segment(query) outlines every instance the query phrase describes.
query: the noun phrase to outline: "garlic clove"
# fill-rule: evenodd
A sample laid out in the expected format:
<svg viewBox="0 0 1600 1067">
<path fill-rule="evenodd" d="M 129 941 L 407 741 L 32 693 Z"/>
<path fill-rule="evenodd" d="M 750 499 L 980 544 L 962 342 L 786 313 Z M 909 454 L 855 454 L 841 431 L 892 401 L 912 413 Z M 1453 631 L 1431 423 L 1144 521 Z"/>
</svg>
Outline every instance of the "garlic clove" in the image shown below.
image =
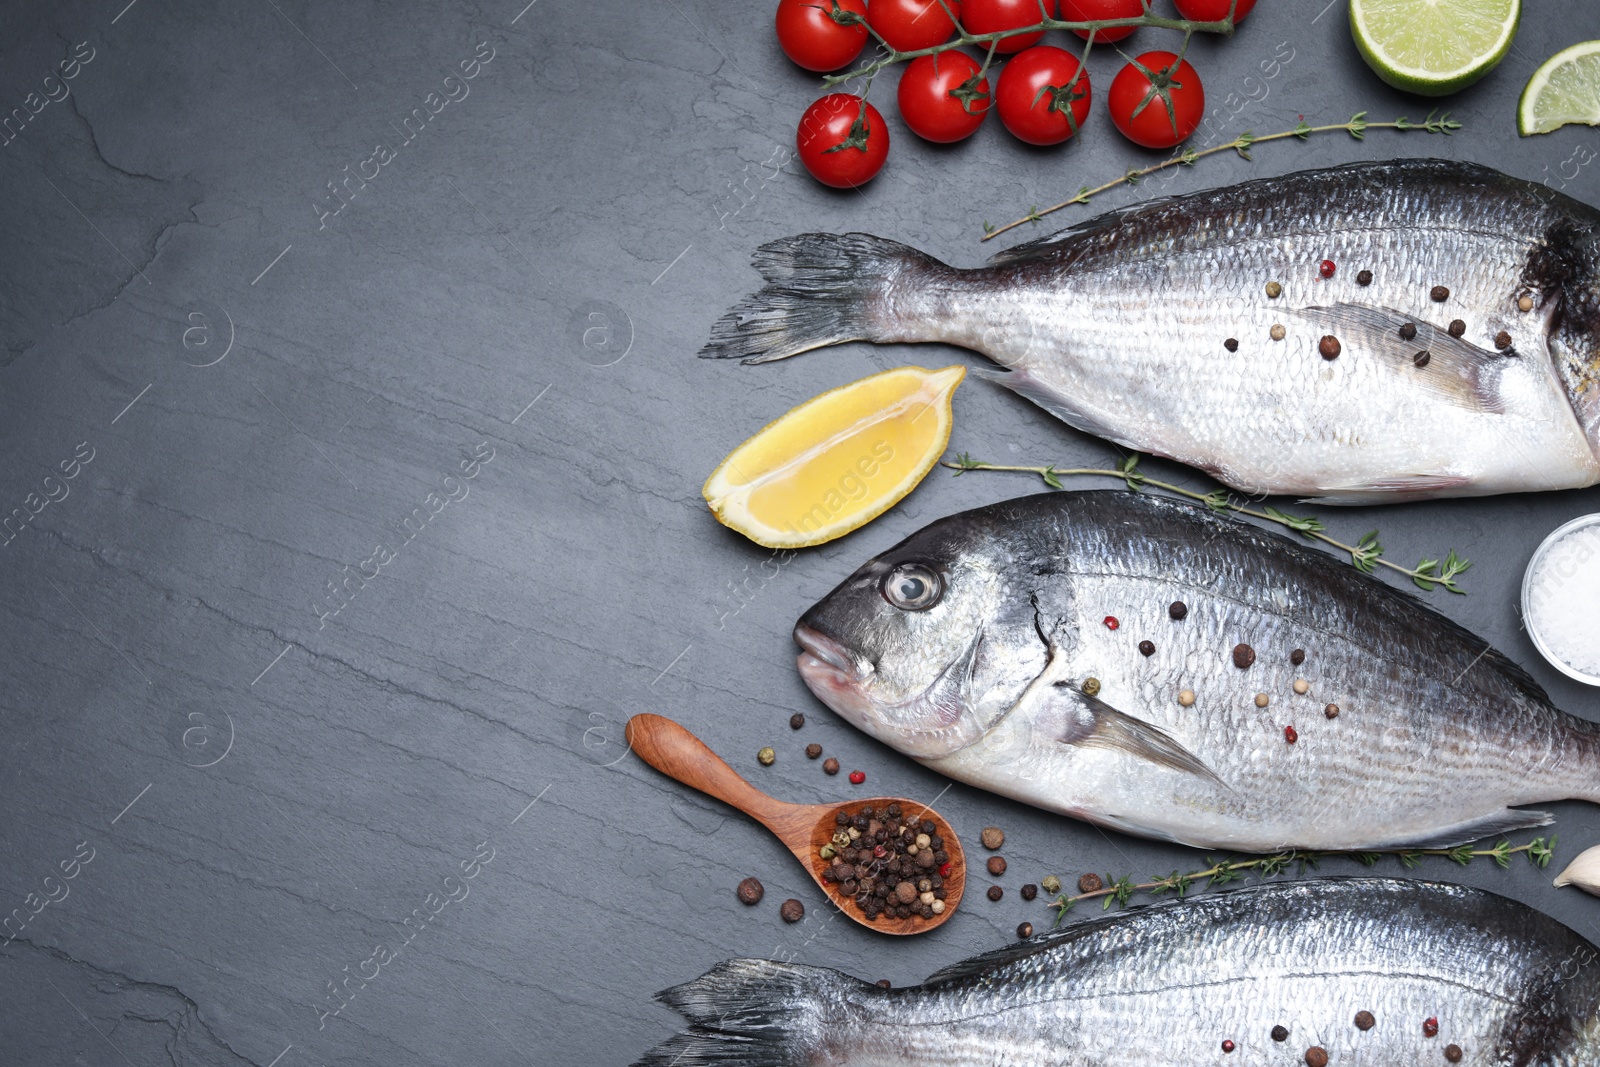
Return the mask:
<svg viewBox="0 0 1600 1067">
<path fill-rule="evenodd" d="M 1573 885 L 1593 895 L 1600 896 L 1600 846 L 1594 846 L 1579 854 L 1553 881 L 1553 885 L 1557 887 Z"/>
</svg>

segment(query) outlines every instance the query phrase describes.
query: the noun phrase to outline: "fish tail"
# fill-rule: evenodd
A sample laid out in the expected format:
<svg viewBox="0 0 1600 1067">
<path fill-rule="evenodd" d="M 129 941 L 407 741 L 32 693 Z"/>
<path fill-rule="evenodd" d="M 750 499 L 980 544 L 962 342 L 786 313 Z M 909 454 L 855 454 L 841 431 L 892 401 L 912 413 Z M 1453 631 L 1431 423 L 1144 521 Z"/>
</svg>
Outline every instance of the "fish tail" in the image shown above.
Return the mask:
<svg viewBox="0 0 1600 1067">
<path fill-rule="evenodd" d="M 751 364 L 786 358 L 812 349 L 854 340 L 878 341 L 915 339 L 890 335 L 888 289 L 903 273 L 926 270 L 949 271 L 942 263 L 904 244 L 862 233 L 837 234 L 806 233 L 761 245 L 752 261 L 768 284 L 723 315 L 713 326 L 710 339 L 699 353 L 702 358 L 736 358 Z"/>
<path fill-rule="evenodd" d="M 699 978 L 659 993 L 657 999 L 682 1014 L 691 1025 L 645 1055 L 633 1067 L 798 1067 L 811 1064 L 824 1032 L 822 1010 L 826 992 L 846 986 L 872 987 L 831 970 L 757 959 L 735 959 L 721 963 Z"/>
</svg>

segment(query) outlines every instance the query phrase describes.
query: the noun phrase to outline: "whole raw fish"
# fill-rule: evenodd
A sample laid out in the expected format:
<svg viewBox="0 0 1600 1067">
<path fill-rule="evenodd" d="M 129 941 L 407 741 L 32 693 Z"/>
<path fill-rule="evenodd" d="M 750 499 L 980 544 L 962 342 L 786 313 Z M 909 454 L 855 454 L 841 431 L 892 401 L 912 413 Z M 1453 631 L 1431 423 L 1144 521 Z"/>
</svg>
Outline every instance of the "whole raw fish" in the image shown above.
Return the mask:
<svg viewBox="0 0 1600 1067">
<path fill-rule="evenodd" d="M 1340 1065 L 1504 1067 L 1534 1064 L 1590 1067 L 1600 1061 L 1600 971 L 1594 946 L 1561 924 L 1519 903 L 1477 889 L 1394 879 L 1326 879 L 1267 885 L 1158 904 L 1044 935 L 956 964 L 915 987 L 887 990 L 832 970 L 756 959 L 727 960 L 700 978 L 658 995 L 692 1025 L 636 1062 L 635 1067 L 1172 1067 L 1176 1065 Z"/>
<path fill-rule="evenodd" d="M 1327 497 L 1330 502 L 1384 501 L 1579 487 L 1600 482 L 1600 213 L 1544 186 L 1468 163 L 1418 160 L 1353 165 L 1246 182 L 1239 186 L 1139 204 L 997 255 L 985 269 L 957 270 L 899 243 L 863 234 L 805 234 L 764 245 L 754 260 L 769 284 L 716 322 L 702 355 L 762 362 L 845 341 L 946 342 L 976 350 L 1007 369 L 981 371 L 1087 433 L 1196 466 L 1241 491 Z"/>
<path fill-rule="evenodd" d="M 801 677 L 816 696 L 856 727 L 953 779 L 1130 833 L 1203 847 L 1265 852 L 1283 848 L 1357 849 L 1451 845 L 1551 821 L 1549 814 L 1510 806 L 1568 798 L 1600 802 L 1600 727 L 1554 708 L 1535 680 L 1482 640 L 1414 599 L 1326 554 L 1202 507 L 1127 491 L 1051 492 L 964 512 L 935 522 L 866 564 L 805 613 L 795 628 Z"/>
</svg>

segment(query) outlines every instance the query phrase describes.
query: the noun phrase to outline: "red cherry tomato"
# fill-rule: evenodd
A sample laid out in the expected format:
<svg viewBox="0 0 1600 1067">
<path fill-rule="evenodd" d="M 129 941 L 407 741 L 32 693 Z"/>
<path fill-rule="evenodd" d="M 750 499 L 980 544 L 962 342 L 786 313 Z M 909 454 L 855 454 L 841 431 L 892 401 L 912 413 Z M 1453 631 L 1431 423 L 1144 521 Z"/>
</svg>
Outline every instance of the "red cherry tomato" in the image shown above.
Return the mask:
<svg viewBox="0 0 1600 1067">
<path fill-rule="evenodd" d="M 1007 62 L 999 77 L 996 94 L 996 104 L 1001 120 L 1009 131 L 1023 141 L 1037 145 L 1053 145 L 1069 139 L 1083 123 L 1090 109 L 1090 86 L 1088 72 L 1081 69 L 1076 57 L 1062 49 L 1051 46 L 1037 46 L 1021 53 Z"/>
<path fill-rule="evenodd" d="M 872 0 L 869 15 L 869 23 L 895 50 L 910 51 L 925 49 L 942 43 L 949 39 L 954 30 L 954 22 L 938 0 Z M 951 4 L 951 11 L 959 16 L 959 5 Z"/>
<path fill-rule="evenodd" d="M 1195 21 L 1220 21 L 1228 16 L 1231 0 L 1174 0 L 1179 15 L 1183 18 Z M 1234 21 L 1237 25 L 1248 15 L 1255 5 L 1256 0 L 1237 0 L 1234 10 Z"/>
<path fill-rule="evenodd" d="M 1039 24 L 1041 17 L 1041 0 L 963 0 L 962 20 L 969 33 L 979 35 Z M 1015 53 L 1038 43 L 1043 38 L 1043 32 L 1000 39 L 996 51 L 1001 54 Z M 1043 0 L 1043 7 L 1052 18 L 1056 13 L 1056 0 Z"/>
<path fill-rule="evenodd" d="M 1199 125 L 1205 110 L 1205 94 L 1199 75 L 1190 63 L 1169 52 L 1151 51 L 1143 54 L 1121 69 L 1114 79 L 1108 93 L 1108 106 L 1114 124 L 1131 141 L 1147 148 L 1170 148 L 1187 139 Z"/>
<path fill-rule="evenodd" d="M 1060 0 L 1060 18 L 1070 21 L 1093 21 L 1137 17 L 1144 14 L 1143 0 Z M 1137 26 L 1096 31 L 1094 37 L 1096 43 L 1114 42 L 1124 39 L 1134 33 Z M 1075 30 L 1076 35 L 1086 39 L 1090 36 L 1089 31 Z"/>
<path fill-rule="evenodd" d="M 878 173 L 888 155 L 889 137 L 884 119 L 877 109 L 857 95 L 836 93 L 825 96 L 814 102 L 805 112 L 797 132 L 798 155 L 805 168 L 821 183 L 837 188 L 849 188 L 864 184 Z"/>
<path fill-rule="evenodd" d="M 776 15 L 776 31 L 780 45 L 787 56 L 798 65 L 808 70 L 820 72 L 834 71 L 852 62 L 861 52 L 869 37 L 867 27 L 861 22 L 842 25 L 833 18 L 833 0 L 780 0 Z M 838 0 L 839 12 L 854 14 L 864 20 L 868 11 L 864 0 Z"/>
<path fill-rule="evenodd" d="M 952 143 L 966 138 L 977 130 L 986 117 L 992 101 L 987 78 L 978 79 L 980 64 L 962 51 L 952 50 L 939 54 L 921 56 L 910 63 L 902 74 L 898 89 L 898 105 L 907 126 L 920 137 L 936 143 Z"/>
</svg>

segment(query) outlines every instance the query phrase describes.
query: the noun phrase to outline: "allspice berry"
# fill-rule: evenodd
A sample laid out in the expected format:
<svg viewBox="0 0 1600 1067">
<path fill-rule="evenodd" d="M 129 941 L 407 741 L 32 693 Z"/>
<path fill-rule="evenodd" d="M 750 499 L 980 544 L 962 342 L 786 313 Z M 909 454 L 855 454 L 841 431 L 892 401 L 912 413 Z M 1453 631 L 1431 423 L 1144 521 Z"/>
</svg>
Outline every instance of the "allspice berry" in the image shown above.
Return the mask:
<svg viewBox="0 0 1600 1067">
<path fill-rule="evenodd" d="M 892 984 L 890 980 L 886 979 L 879 979 L 876 984 L 879 988 L 886 989 L 892 988 Z"/>
<path fill-rule="evenodd" d="M 1440 285 L 1436 285 L 1431 288 L 1429 295 L 1431 300 L 1435 302 L 1443 302 L 1449 299 L 1450 291 L 1447 287 Z"/>
<path fill-rule="evenodd" d="M 1463 1051 L 1457 1044 L 1448 1044 L 1444 1050 L 1444 1055 L 1447 1061 L 1454 1063 L 1460 1062 L 1463 1057 Z"/>
<path fill-rule="evenodd" d="M 831 775 L 836 775 L 840 769 L 839 761 L 836 758 L 830 757 L 823 762 L 823 769 L 826 774 Z"/>
<path fill-rule="evenodd" d="M 1357 1013 L 1354 1020 L 1355 1025 L 1359 1030 L 1364 1031 L 1370 1030 L 1375 1024 L 1375 1019 L 1373 1015 L 1370 1011 L 1362 1010 Z"/>
<path fill-rule="evenodd" d="M 741 903 L 752 906 L 759 903 L 764 894 L 764 888 L 761 882 L 755 877 L 747 877 L 738 884 L 736 891 L 737 898 Z"/>
<path fill-rule="evenodd" d="M 1168 610 L 1169 618 L 1176 621 L 1184 619 L 1188 613 L 1188 609 L 1186 605 L 1183 601 L 1174 601 L 1169 606 Z"/>
<path fill-rule="evenodd" d="M 1234 647 L 1231 654 L 1234 665 L 1240 669 L 1247 669 L 1255 662 L 1256 654 L 1252 647 L 1245 643 L 1240 643 Z"/>
<path fill-rule="evenodd" d="M 1137 647 L 1139 652 L 1144 656 L 1148 657 L 1153 655 L 1157 649 L 1154 643 L 1148 640 L 1142 640 Z"/>
<path fill-rule="evenodd" d="M 893 891 L 896 897 L 901 903 L 908 904 L 917 899 L 918 894 L 914 884 L 909 881 L 900 881 Z"/>
<path fill-rule="evenodd" d="M 1340 713 L 1340 709 L 1337 704 L 1331 703 L 1325 706 L 1324 713 L 1326 718 L 1331 719 L 1337 718 Z"/>
<path fill-rule="evenodd" d="M 991 826 L 983 829 L 980 834 L 980 840 L 984 848 L 993 851 L 1000 849 L 1004 845 L 1005 834 L 999 827 Z"/>
<path fill-rule="evenodd" d="M 1330 335 L 1324 335 L 1319 342 L 1319 352 L 1324 359 L 1330 361 L 1338 358 L 1343 348 L 1337 337 Z"/>
<path fill-rule="evenodd" d="M 1463 319 L 1454 319 L 1448 324 L 1447 331 L 1450 336 L 1458 338 L 1464 336 L 1467 327 Z"/>
<path fill-rule="evenodd" d="M 1327 1067 L 1329 1060 L 1327 1051 L 1319 1046 L 1313 1046 L 1307 1049 L 1304 1058 L 1307 1067 Z"/>
<path fill-rule="evenodd" d="M 1103 888 L 1103 883 L 1100 877 L 1094 873 L 1086 873 L 1079 878 L 1078 885 L 1078 889 L 1080 893 L 1090 893 L 1098 891 Z"/>
<path fill-rule="evenodd" d="M 1017 928 L 1016 934 L 1019 939 L 1026 939 L 1033 936 L 1034 929 L 1031 923 L 1024 921 Z"/>
<path fill-rule="evenodd" d="M 784 901 L 780 907 L 780 916 L 783 921 L 791 924 L 801 921 L 805 914 L 805 908 L 802 902 L 796 899 L 791 898 Z"/>
<path fill-rule="evenodd" d="M 823 751 L 821 744 L 813 742 L 807 745 L 805 751 L 807 758 L 814 760 L 820 757 Z"/>
<path fill-rule="evenodd" d="M 993 856 L 988 859 L 987 864 L 987 870 L 993 876 L 998 877 L 1003 875 L 1007 868 L 1006 860 L 1000 856 Z"/>
</svg>

